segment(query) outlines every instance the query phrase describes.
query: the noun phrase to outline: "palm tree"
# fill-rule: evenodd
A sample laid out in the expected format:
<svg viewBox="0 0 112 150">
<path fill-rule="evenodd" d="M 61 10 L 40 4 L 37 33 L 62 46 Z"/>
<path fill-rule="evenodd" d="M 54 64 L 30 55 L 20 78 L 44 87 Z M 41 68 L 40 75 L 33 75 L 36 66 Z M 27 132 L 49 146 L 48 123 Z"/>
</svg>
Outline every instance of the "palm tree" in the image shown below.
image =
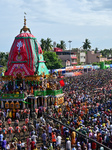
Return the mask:
<svg viewBox="0 0 112 150">
<path fill-rule="evenodd" d="M 53 45 L 51 44 L 52 42 L 53 41 L 49 38 L 47 38 L 46 41 L 45 51 L 49 51 L 53 49 Z"/>
<path fill-rule="evenodd" d="M 98 48 L 96 47 L 94 51 L 96 54 L 98 52 Z"/>
<path fill-rule="evenodd" d="M 65 41 L 61 40 L 60 43 L 60 48 L 64 50 L 66 49 L 66 46 Z"/>
<path fill-rule="evenodd" d="M 62 49 L 65 50 L 66 48 L 66 46 L 65 41 L 61 40 L 59 45 L 58 43 L 57 46 L 57 47 Z"/>
<path fill-rule="evenodd" d="M 83 41 L 84 45 L 83 43 L 83 49 L 87 50 L 91 49 L 91 45 L 89 44 L 91 44 L 89 40 L 87 39 L 86 38 L 84 43 Z"/>
<path fill-rule="evenodd" d="M 44 49 L 45 51 L 46 44 L 46 40 L 44 40 L 43 37 L 40 41 L 40 45 L 43 51 Z"/>
</svg>

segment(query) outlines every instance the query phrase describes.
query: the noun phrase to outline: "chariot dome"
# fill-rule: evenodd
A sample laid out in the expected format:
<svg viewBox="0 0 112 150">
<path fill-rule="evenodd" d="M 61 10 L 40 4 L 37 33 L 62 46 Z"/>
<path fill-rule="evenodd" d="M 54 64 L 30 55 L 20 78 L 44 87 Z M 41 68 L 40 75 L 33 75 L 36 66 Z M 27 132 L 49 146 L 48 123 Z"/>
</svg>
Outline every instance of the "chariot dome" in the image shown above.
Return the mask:
<svg viewBox="0 0 112 150">
<path fill-rule="evenodd" d="M 26 26 L 26 19 L 24 16 L 24 25 L 22 29 L 20 30 L 20 34 L 16 36 L 13 43 L 9 54 L 7 66 L 7 71 L 5 73 L 6 76 L 10 76 L 17 77 L 18 75 L 22 77 L 29 76 L 31 76 L 35 74 L 42 75 L 44 73 L 46 75 L 48 74 L 48 70 L 45 64 L 45 62 L 43 58 L 42 50 L 39 44 L 36 39 L 31 33 L 30 29 Z"/>
</svg>

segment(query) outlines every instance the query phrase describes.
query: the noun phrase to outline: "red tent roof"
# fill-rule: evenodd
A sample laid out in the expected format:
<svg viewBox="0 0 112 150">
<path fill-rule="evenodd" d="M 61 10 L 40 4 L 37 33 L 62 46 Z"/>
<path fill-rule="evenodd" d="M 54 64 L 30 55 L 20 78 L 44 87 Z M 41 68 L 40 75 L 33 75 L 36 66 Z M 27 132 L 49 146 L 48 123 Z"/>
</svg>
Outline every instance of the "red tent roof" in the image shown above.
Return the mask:
<svg viewBox="0 0 112 150">
<path fill-rule="evenodd" d="M 63 50 L 63 49 L 56 47 L 55 49 L 54 47 L 54 52 L 62 52 Z"/>
<path fill-rule="evenodd" d="M 36 38 L 30 33 L 20 33 L 20 34 L 15 37 L 32 37 Z"/>
<path fill-rule="evenodd" d="M 38 58 L 39 60 L 38 55 L 42 53 L 42 50 L 39 44 L 36 39 L 31 33 L 26 33 L 26 32 L 24 33 L 20 33 L 20 34 L 16 36 L 11 48 L 8 59 L 8 69 L 6 73 L 5 71 L 5 75 L 10 75 L 15 76 L 19 73 L 21 73 L 22 76 L 33 75 L 37 67 L 38 60 Z"/>
</svg>

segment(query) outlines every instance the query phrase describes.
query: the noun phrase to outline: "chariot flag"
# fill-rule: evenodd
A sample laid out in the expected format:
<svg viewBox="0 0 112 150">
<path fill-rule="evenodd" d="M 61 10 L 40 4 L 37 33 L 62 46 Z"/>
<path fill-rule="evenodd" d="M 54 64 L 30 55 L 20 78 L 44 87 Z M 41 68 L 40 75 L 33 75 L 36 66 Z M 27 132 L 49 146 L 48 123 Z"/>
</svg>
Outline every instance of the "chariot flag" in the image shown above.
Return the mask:
<svg viewBox="0 0 112 150">
<path fill-rule="evenodd" d="M 61 80 L 59 81 L 61 86 L 63 87 L 65 84 L 63 80 Z"/>
</svg>

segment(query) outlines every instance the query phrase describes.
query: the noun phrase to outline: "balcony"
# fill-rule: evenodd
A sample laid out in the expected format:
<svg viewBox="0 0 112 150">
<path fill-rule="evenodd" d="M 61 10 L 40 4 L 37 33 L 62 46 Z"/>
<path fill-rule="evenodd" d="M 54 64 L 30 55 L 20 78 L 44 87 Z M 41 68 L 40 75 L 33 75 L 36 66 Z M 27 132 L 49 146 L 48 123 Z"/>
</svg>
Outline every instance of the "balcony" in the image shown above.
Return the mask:
<svg viewBox="0 0 112 150">
<path fill-rule="evenodd" d="M 34 92 L 34 96 L 46 96 L 46 91 L 41 91 L 35 90 Z"/>
<path fill-rule="evenodd" d="M 60 90 L 51 90 L 41 91 L 37 91 L 39 90 L 34 91 L 34 96 L 44 96 L 48 95 L 55 96 L 59 94 L 62 94 L 63 93 L 62 89 L 58 89 Z"/>
<path fill-rule="evenodd" d="M 1 98 L 4 99 L 24 99 L 25 98 L 24 93 L 20 94 L 2 94 Z"/>
<path fill-rule="evenodd" d="M 71 55 L 72 60 L 73 59 L 77 59 L 76 55 Z"/>
<path fill-rule="evenodd" d="M 62 89 L 58 89 L 60 90 L 47 90 L 47 95 L 51 95 L 55 96 L 59 94 L 62 94 L 63 93 Z"/>
<path fill-rule="evenodd" d="M 73 62 L 70 64 L 77 64 L 77 62 Z"/>
</svg>

